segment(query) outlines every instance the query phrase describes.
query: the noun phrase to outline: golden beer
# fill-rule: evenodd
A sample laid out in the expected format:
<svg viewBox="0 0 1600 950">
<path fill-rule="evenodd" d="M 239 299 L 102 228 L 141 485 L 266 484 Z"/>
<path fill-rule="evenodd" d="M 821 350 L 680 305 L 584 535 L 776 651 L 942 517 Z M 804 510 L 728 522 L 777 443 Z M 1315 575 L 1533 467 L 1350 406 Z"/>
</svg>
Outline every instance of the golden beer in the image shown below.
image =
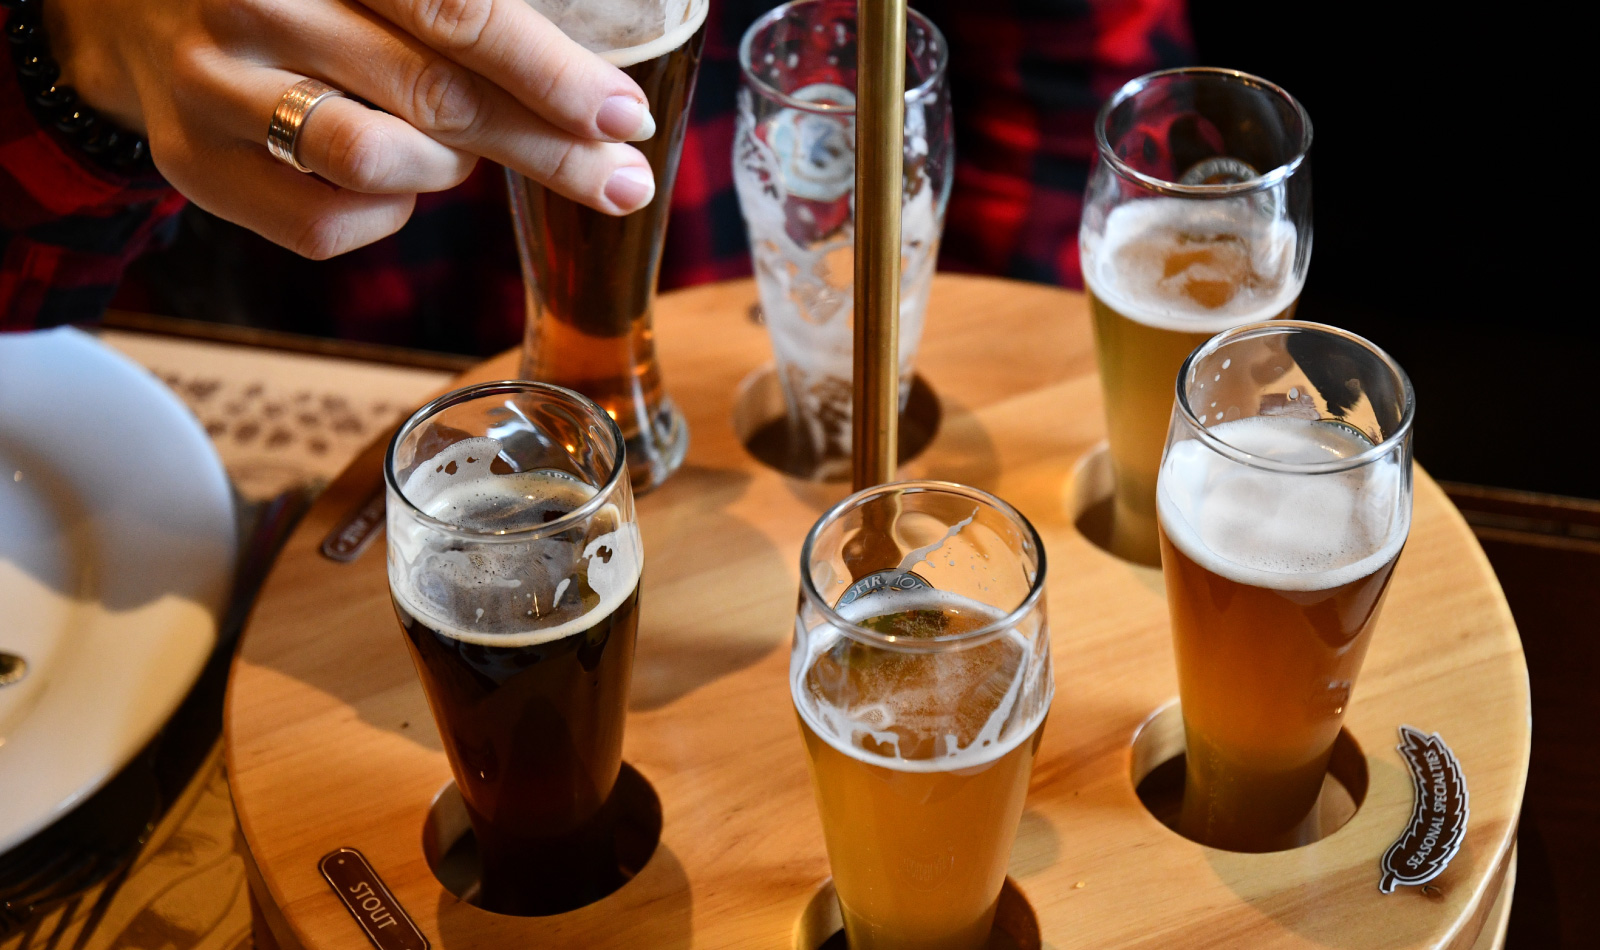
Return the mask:
<svg viewBox="0 0 1600 950">
<path fill-rule="evenodd" d="M 1265 470 L 1227 459 L 1196 439 L 1174 442 L 1163 461 L 1158 502 L 1161 552 L 1172 623 L 1187 744 L 1185 795 L 1179 830 L 1188 837 L 1230 851 L 1269 851 L 1304 843 L 1329 759 L 1391 575 L 1409 528 L 1409 505 L 1394 504 L 1403 494 L 1402 462 L 1392 455 L 1347 471 L 1307 474 Z M 1208 432 L 1255 457 L 1298 463 L 1338 460 L 1369 450 L 1373 444 L 1345 425 L 1290 416 L 1253 416 L 1212 426 Z"/>
<path fill-rule="evenodd" d="M 824 643 L 797 674 L 793 687 L 847 936 L 852 950 L 976 950 L 990 934 L 1048 705 L 1022 700 L 1030 647 L 1024 638 L 1008 631 L 980 645 L 958 651 L 902 653 L 864 646 L 841 634 Z M 978 629 L 1005 616 L 972 601 L 934 590 L 873 596 L 874 617 L 857 623 L 896 637 L 950 636 Z M 1038 710 L 1035 723 L 1013 722 L 1023 708 Z"/>
<path fill-rule="evenodd" d="M 1104 233 L 1083 244 L 1083 270 L 1090 301 L 1115 482 L 1111 550 L 1119 556 L 1148 565 L 1160 563 L 1156 535 L 1156 481 L 1172 408 L 1176 375 L 1186 356 L 1215 333 L 1250 322 L 1292 317 L 1303 280 L 1294 269 L 1297 235 L 1289 222 L 1265 218 L 1259 196 L 1205 200 L 1157 197 L 1122 205 L 1110 211 Z"/>
</svg>

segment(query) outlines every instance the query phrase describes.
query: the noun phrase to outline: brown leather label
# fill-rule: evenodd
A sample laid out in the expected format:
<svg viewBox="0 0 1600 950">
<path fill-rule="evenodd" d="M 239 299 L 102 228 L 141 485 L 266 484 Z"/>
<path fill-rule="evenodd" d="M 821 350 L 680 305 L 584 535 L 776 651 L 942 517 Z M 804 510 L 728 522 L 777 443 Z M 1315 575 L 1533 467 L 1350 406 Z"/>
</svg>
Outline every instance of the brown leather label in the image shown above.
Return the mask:
<svg viewBox="0 0 1600 950">
<path fill-rule="evenodd" d="M 1469 817 L 1469 798 L 1466 782 L 1457 758 L 1437 733 L 1427 734 L 1403 724 L 1399 729 L 1402 742 L 1396 747 L 1412 771 L 1415 795 L 1412 816 L 1405 830 L 1380 860 L 1380 893 L 1392 893 L 1397 885 L 1423 885 L 1441 874 L 1462 845 Z"/>
<path fill-rule="evenodd" d="M 321 546 L 322 554 L 332 560 L 346 563 L 356 560 L 385 526 L 385 492 L 380 488 L 359 508 L 338 525 L 326 536 Z"/>
<path fill-rule="evenodd" d="M 319 868 L 341 900 L 378 950 L 428 950 L 430 945 L 361 853 L 352 848 L 340 848 L 323 857 L 319 863 Z"/>
</svg>

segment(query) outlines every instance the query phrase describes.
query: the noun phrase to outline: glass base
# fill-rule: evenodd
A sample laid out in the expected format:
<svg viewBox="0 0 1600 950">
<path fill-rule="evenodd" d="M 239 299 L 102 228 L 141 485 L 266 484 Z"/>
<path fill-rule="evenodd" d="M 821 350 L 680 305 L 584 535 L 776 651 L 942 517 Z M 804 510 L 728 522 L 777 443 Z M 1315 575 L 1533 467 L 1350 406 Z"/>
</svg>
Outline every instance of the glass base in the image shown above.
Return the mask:
<svg viewBox="0 0 1600 950">
<path fill-rule="evenodd" d="M 663 395 L 659 408 L 644 431 L 625 434 L 626 453 L 630 477 L 635 495 L 642 494 L 659 486 L 683 463 L 689 444 L 689 429 L 685 418 L 670 397 Z"/>
</svg>

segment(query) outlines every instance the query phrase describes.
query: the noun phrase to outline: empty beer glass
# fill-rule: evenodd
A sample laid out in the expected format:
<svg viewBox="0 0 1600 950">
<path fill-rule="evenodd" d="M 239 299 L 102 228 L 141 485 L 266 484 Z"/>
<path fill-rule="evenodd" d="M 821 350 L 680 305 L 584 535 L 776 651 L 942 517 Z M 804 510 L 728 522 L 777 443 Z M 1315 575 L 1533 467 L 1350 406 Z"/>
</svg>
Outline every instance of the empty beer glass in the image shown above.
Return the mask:
<svg viewBox="0 0 1600 950">
<path fill-rule="evenodd" d="M 591 400 L 567 390 L 530 381 L 478 385 L 442 397 L 412 415 L 392 441 L 386 461 L 389 584 L 395 607 L 477 839 L 482 868 L 480 905 L 505 914 L 545 914 L 569 910 L 609 892 L 621 883 L 614 843 L 614 800 L 638 618 L 642 556 L 621 431 Z"/>
<path fill-rule="evenodd" d="M 733 156 L 735 186 L 749 233 L 754 269 L 788 414 L 790 462 L 785 468 L 820 478 L 844 478 L 850 473 L 855 155 L 856 0 L 795 0 L 768 12 L 745 32 L 739 52 L 743 72 Z M 928 19 L 911 10 L 907 26 L 899 355 L 902 411 L 908 397 L 953 174 L 953 137 L 945 71 L 948 52 L 942 35 Z"/>
<path fill-rule="evenodd" d="M 1197 68 L 1155 72 L 1127 83 L 1104 105 L 1096 121 L 1097 157 L 1086 196 L 1080 231 L 1081 265 L 1090 300 L 1114 476 L 1110 549 L 1120 557 L 1151 565 L 1157 564 L 1155 485 L 1177 369 L 1189 352 L 1211 335 L 1229 327 L 1292 314 L 1309 264 L 1311 246 L 1310 121 L 1300 104 L 1278 86 L 1233 70 Z"/>
<path fill-rule="evenodd" d="M 983 945 L 991 929 L 1053 688 L 1044 592 L 1046 559 L 1035 529 L 1010 506 L 986 493 L 949 482 L 899 482 L 870 489 L 845 499 L 813 526 L 801 554 L 801 590 L 791 664 L 791 692 L 805 741 L 835 884 L 851 950 L 972 950 Z"/>
<path fill-rule="evenodd" d="M 1272 321 L 1223 332 L 1196 350 L 1181 367 L 1157 492 L 1161 554 L 1172 623 L 1187 750 L 1185 790 L 1179 829 L 1192 839 L 1236 852 L 1277 850 L 1304 843 L 1313 832 L 1313 809 L 1396 561 L 1407 538 L 1412 510 L 1411 428 L 1414 398 L 1407 376 L 1384 352 L 1360 337 L 1331 327 L 1296 321 Z"/>
</svg>

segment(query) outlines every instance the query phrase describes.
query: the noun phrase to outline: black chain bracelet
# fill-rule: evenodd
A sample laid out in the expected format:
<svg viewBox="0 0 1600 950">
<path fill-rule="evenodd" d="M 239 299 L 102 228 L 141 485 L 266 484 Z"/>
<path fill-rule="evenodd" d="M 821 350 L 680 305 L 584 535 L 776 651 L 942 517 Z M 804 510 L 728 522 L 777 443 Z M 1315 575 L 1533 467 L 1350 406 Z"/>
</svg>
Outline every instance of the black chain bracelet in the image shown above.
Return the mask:
<svg viewBox="0 0 1600 950">
<path fill-rule="evenodd" d="M 79 101 L 74 89 L 59 83 L 60 68 L 50 52 L 42 18 L 42 0 L 0 0 L 0 5 L 13 10 L 5 30 L 22 91 L 32 111 L 42 124 L 53 129 L 103 167 L 124 175 L 138 174 L 152 169 L 147 142 L 143 137 L 119 128 Z"/>
</svg>

